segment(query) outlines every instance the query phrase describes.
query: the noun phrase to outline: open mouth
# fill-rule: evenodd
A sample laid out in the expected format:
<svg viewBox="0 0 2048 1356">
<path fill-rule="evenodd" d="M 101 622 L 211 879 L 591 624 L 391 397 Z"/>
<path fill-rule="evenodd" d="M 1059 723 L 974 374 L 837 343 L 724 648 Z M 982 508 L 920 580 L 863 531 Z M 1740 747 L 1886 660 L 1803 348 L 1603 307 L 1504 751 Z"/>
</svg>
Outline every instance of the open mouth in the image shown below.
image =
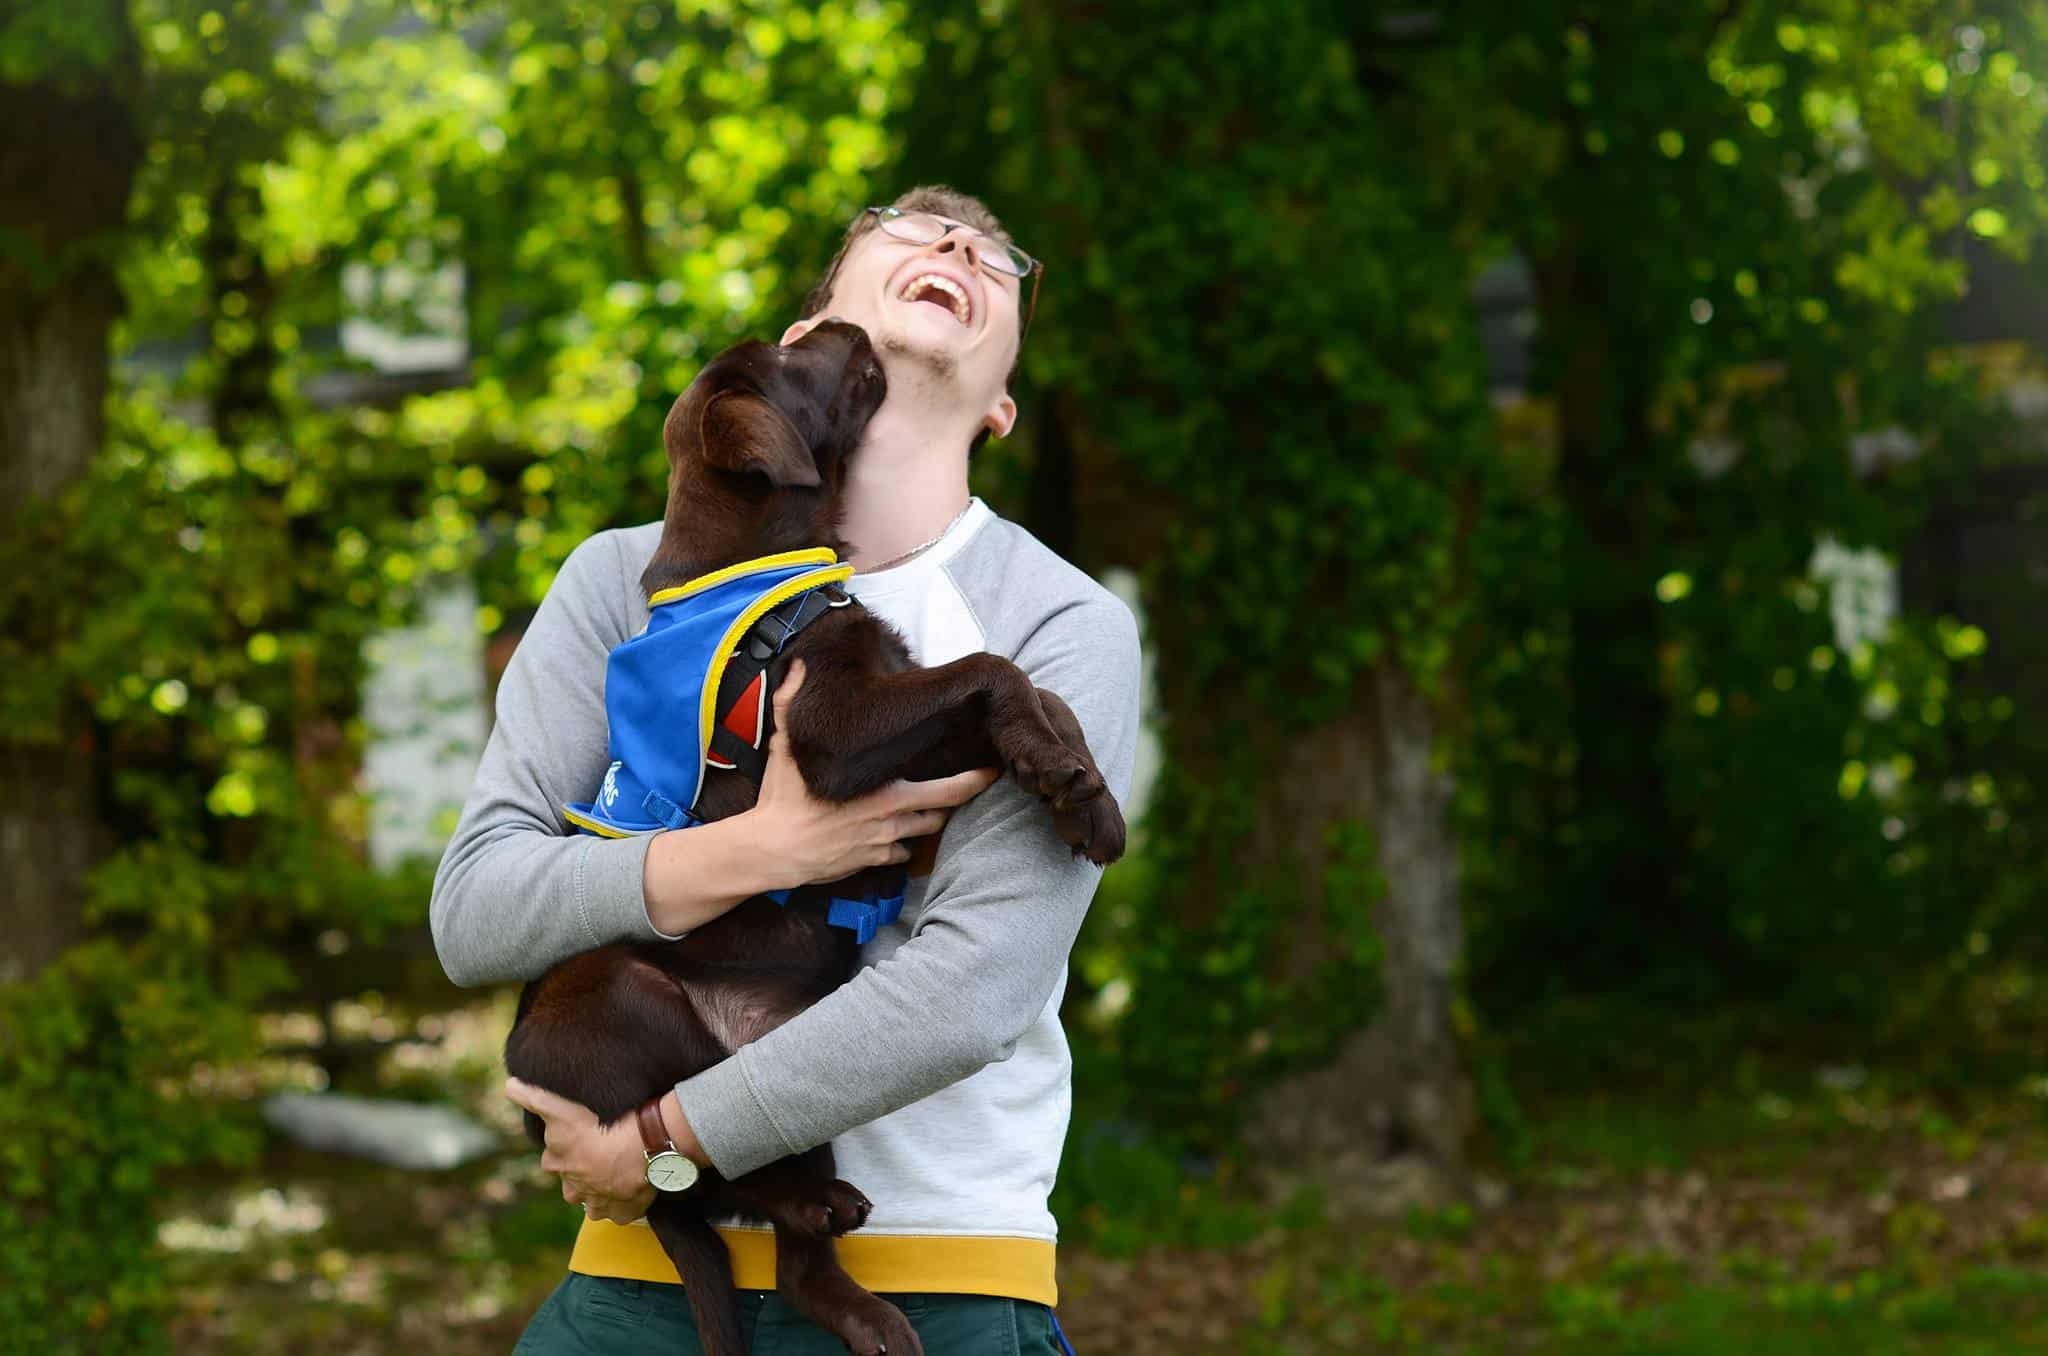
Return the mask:
<svg viewBox="0 0 2048 1356">
<path fill-rule="evenodd" d="M 964 326 L 971 326 L 972 306 L 965 289 L 951 279 L 937 273 L 924 273 L 913 277 L 899 293 L 899 300 L 928 303 L 946 309 L 958 323 Z"/>
</svg>

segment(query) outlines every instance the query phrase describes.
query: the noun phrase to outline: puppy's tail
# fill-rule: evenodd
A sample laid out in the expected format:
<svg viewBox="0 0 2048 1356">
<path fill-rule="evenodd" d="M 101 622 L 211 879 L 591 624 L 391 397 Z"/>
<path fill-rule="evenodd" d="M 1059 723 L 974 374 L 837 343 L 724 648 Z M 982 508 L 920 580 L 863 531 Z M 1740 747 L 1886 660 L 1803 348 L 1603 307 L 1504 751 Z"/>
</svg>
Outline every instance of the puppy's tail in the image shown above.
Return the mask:
<svg viewBox="0 0 2048 1356">
<path fill-rule="evenodd" d="M 740 1324 L 729 1254 L 725 1243 L 706 1220 L 685 1210 L 662 1208 L 669 1203 L 658 1199 L 648 1213 L 648 1221 L 677 1269 L 696 1323 L 705 1356 L 746 1356 L 748 1348 Z"/>
</svg>

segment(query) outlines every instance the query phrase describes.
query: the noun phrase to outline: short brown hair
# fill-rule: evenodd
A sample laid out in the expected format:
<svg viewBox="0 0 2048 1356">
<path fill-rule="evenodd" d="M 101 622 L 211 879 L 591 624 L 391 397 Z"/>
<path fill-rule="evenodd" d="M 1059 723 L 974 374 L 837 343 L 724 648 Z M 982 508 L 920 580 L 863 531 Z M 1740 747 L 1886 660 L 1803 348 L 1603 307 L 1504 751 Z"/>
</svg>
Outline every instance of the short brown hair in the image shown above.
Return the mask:
<svg viewBox="0 0 2048 1356">
<path fill-rule="evenodd" d="M 1007 245 L 1015 243 L 994 213 L 980 199 L 945 185 L 917 185 L 897 197 L 890 205 L 903 212 L 928 212 L 958 221 Z M 879 227 L 874 213 L 863 210 L 847 226 L 842 242 L 820 280 L 810 289 L 801 305 L 799 319 L 807 319 L 822 312 L 830 302 L 831 294 L 845 256 L 855 243 Z M 1025 316 L 1019 311 L 1019 348 L 1005 381 L 1014 377 L 1020 357 Z M 978 451 L 990 437 L 988 429 L 983 429 L 970 443 L 970 453 Z"/>
</svg>

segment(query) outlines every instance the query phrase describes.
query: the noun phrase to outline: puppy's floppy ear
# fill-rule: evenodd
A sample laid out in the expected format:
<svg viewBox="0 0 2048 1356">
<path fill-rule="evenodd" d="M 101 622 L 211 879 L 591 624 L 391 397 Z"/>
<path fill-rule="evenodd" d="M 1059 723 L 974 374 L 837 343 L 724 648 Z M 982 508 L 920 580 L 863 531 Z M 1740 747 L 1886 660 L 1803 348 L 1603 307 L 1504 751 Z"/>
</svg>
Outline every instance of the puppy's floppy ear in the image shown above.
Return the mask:
<svg viewBox="0 0 2048 1356">
<path fill-rule="evenodd" d="M 807 443 L 789 419 L 770 402 L 746 392 L 720 392 L 705 405 L 700 420 L 700 435 L 707 462 L 734 471 L 763 474 L 778 488 L 818 487 L 822 480 Z"/>
</svg>

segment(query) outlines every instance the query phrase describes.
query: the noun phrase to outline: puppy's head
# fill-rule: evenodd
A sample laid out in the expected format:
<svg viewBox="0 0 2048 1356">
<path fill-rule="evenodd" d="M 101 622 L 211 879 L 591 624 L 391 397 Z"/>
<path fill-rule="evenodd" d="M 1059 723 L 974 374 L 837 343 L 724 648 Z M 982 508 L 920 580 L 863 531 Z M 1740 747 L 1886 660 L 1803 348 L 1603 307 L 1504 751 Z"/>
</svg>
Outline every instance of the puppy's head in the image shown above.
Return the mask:
<svg viewBox="0 0 2048 1356">
<path fill-rule="evenodd" d="M 746 341 L 713 358 L 675 402 L 664 424 L 664 438 L 670 464 L 670 490 L 663 544 L 648 572 L 709 569 L 753 556 L 835 542 L 845 465 L 886 394 L 886 380 L 864 330 L 853 324 L 827 320 L 788 346 Z"/>
</svg>

